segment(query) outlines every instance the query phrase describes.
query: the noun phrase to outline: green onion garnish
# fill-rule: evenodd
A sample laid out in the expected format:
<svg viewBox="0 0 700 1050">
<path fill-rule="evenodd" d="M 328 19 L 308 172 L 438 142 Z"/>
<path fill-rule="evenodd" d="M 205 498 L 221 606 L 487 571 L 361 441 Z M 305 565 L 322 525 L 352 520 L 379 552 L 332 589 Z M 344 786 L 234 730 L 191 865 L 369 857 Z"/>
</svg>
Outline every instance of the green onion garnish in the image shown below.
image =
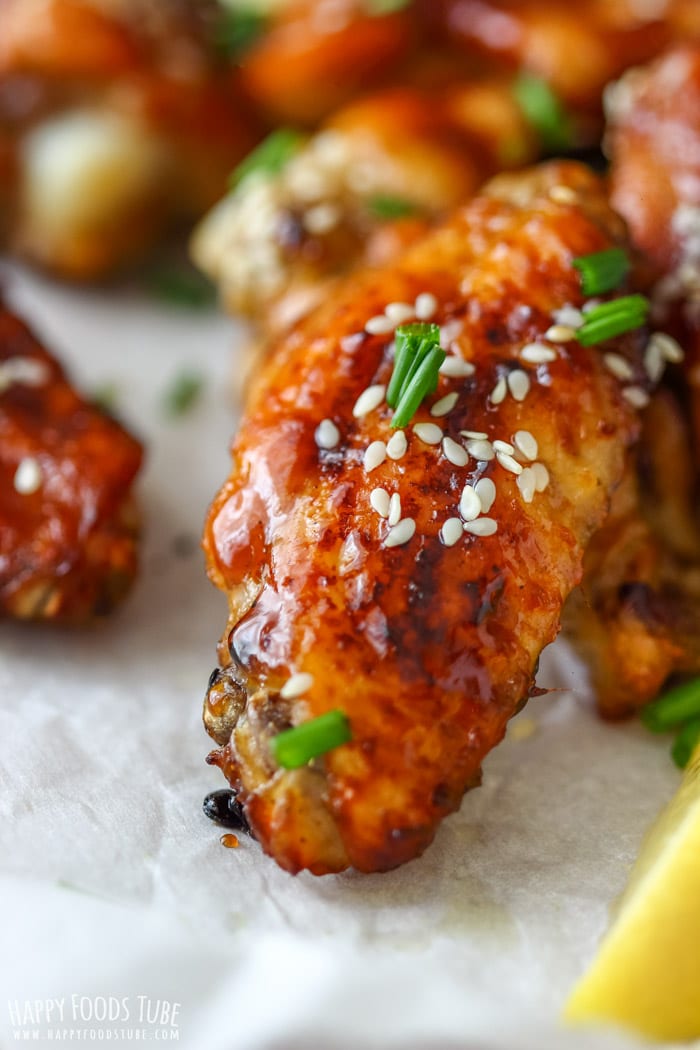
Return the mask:
<svg viewBox="0 0 700 1050">
<path fill-rule="evenodd" d="M 523 71 L 515 81 L 512 88 L 515 99 L 527 120 L 538 133 L 545 149 L 549 151 L 555 151 L 568 148 L 572 142 L 572 122 L 561 101 L 547 82 L 541 78 Z"/>
<path fill-rule="evenodd" d="M 700 740 L 700 717 L 685 725 L 678 735 L 672 748 L 671 753 L 674 763 L 681 769 L 685 768 L 696 746 Z"/>
<path fill-rule="evenodd" d="M 368 200 L 368 206 L 373 215 L 380 219 L 388 221 L 409 216 L 416 214 L 419 209 L 416 204 L 404 198 L 389 196 L 391 195 L 376 195 Z"/>
<path fill-rule="evenodd" d="M 581 283 L 582 291 L 585 296 L 595 296 L 606 292 L 618 287 L 629 271 L 630 267 L 629 259 L 622 249 L 616 247 L 610 249 L 590 254 L 573 259 L 572 265 L 581 272 Z"/>
<path fill-rule="evenodd" d="M 118 394 L 118 386 L 116 382 L 112 381 L 108 381 L 93 390 L 91 398 L 92 402 L 103 412 L 107 414 L 112 414 L 116 405 Z"/>
<path fill-rule="evenodd" d="M 300 768 L 311 760 L 351 740 L 352 735 L 347 716 L 340 710 L 333 710 L 291 729 L 282 731 L 272 739 L 270 744 L 273 755 L 279 766 L 288 769 Z"/>
<path fill-rule="evenodd" d="M 245 179 L 255 173 L 261 173 L 270 176 L 276 175 L 283 169 L 294 154 L 298 151 L 305 141 L 305 135 L 291 128 L 279 128 L 273 132 L 245 157 L 232 174 L 229 181 L 229 189 L 235 189 Z"/>
<path fill-rule="evenodd" d="M 391 423 L 391 427 L 404 427 L 414 415 L 425 396 L 436 389 L 439 369 L 446 356 L 440 345 L 440 329 L 438 325 L 417 323 L 398 327 L 396 331 L 396 347 L 393 373 L 386 394 L 387 403 L 395 409 Z"/>
<path fill-rule="evenodd" d="M 412 418 L 426 395 L 433 392 L 437 385 L 439 369 L 446 356 L 445 352 L 438 346 L 433 346 L 421 360 L 402 392 L 390 425 L 395 428 L 404 427 Z"/>
<path fill-rule="evenodd" d="M 204 275 L 193 269 L 172 265 L 165 265 L 153 270 L 148 276 L 148 283 L 151 293 L 159 299 L 172 305 L 189 309 L 202 309 L 214 305 L 217 297 L 215 287 Z"/>
<path fill-rule="evenodd" d="M 645 707 L 641 713 L 641 719 L 644 725 L 653 732 L 664 732 L 677 727 L 683 723 L 700 717 L 700 678 L 696 678 L 671 689 L 658 699 Z"/>
<path fill-rule="evenodd" d="M 222 11 L 215 24 L 213 31 L 213 43 L 227 58 L 235 60 L 241 58 L 262 36 L 267 26 L 267 18 L 265 14 L 253 8 L 240 7 L 233 11 Z"/>
<path fill-rule="evenodd" d="M 201 375 L 189 372 L 181 372 L 173 381 L 164 394 L 163 405 L 165 414 L 172 418 L 183 415 L 192 408 L 198 399 L 203 389 L 203 379 Z"/>
<path fill-rule="evenodd" d="M 365 10 L 372 16 L 381 16 L 390 14 L 403 9 L 408 6 L 411 0 L 365 0 Z"/>
<path fill-rule="evenodd" d="M 586 312 L 584 324 L 576 331 L 576 338 L 581 345 L 588 346 L 599 343 L 644 325 L 648 316 L 649 302 L 647 298 L 641 295 L 629 295 L 602 304 Z"/>
</svg>

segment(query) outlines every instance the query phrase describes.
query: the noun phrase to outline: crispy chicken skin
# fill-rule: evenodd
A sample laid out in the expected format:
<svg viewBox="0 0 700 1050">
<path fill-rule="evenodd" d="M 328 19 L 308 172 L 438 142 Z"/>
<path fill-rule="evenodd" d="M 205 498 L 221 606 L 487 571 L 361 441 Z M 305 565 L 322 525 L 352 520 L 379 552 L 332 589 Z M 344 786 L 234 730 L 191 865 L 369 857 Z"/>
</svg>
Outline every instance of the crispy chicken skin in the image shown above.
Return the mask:
<svg viewBox="0 0 700 1050">
<path fill-rule="evenodd" d="M 125 595 L 137 571 L 137 518 L 131 488 L 141 462 L 141 447 L 119 424 L 82 399 L 69 384 L 61 368 L 18 318 L 0 305 L 0 580 L 0 616 L 77 623 L 105 614 Z"/>
<path fill-rule="evenodd" d="M 580 579 L 585 545 L 604 519 L 639 427 L 635 412 L 602 361 L 601 348 L 553 343 L 554 361 L 528 365 L 519 351 L 548 331 L 554 309 L 582 302 L 573 257 L 624 242 L 623 225 L 609 209 L 600 182 L 584 167 L 563 163 L 500 179 L 389 268 L 359 273 L 275 346 L 254 381 L 247 415 L 233 446 L 234 471 L 211 506 L 203 540 L 212 581 L 228 594 L 230 613 L 204 709 L 205 726 L 221 747 L 210 756 L 238 793 L 255 835 L 283 868 L 324 874 L 352 866 L 366 872 L 390 869 L 419 855 L 430 843 L 441 819 L 459 806 L 463 791 L 479 782 L 481 762 L 531 693 L 540 651 L 557 636 L 563 602 Z M 361 417 L 352 413 L 358 397 L 369 385 L 389 381 L 391 333 L 369 335 L 364 325 L 392 302 L 412 303 L 423 292 L 436 297 L 435 322 L 452 322 L 450 353 L 473 364 L 474 373 L 460 380 L 443 375 L 431 403 L 454 391 L 460 396 L 449 414 L 433 417 L 425 403 L 406 432 L 407 452 L 368 471 L 363 460 L 370 443 L 391 438 L 390 413 L 385 404 Z M 277 731 L 339 707 L 350 718 L 352 741 L 297 771 L 276 768 L 268 742 Z M 510 442 L 518 431 L 530 431 L 538 443 L 537 462 L 518 478 L 511 461 L 472 444 L 470 459 L 460 467 L 412 429 L 415 422 L 432 422 L 464 449 L 463 429 Z M 485 518 L 497 523 L 448 546 L 440 536 L 445 520 L 458 516 L 463 486 L 490 478 L 497 492 Z M 400 495 L 404 542 L 387 546 L 390 525 L 371 508 L 370 492 L 379 487 Z M 641 335 L 639 331 L 605 345 L 627 356 L 641 384 Z M 312 675 L 311 687 L 295 700 L 280 696 L 286 680 L 300 671 Z M 324 418 L 339 428 L 338 445 L 320 449 L 314 434 Z"/>
</svg>

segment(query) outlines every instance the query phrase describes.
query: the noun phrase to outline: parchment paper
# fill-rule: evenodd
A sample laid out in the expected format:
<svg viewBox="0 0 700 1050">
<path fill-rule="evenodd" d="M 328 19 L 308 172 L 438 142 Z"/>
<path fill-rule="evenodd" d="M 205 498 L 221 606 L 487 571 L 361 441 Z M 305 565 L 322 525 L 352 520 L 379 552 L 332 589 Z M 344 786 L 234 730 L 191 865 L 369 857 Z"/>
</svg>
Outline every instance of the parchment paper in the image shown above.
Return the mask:
<svg viewBox="0 0 700 1050">
<path fill-rule="evenodd" d="M 0 624 L 0 922 L 2 953 L 0 1029 L 7 1047 L 17 1045 L 16 1004 L 63 997 L 68 1016 L 72 997 L 124 997 L 134 1017 L 138 996 L 179 1004 L 176 1024 L 164 1032 L 148 1025 L 143 1040 L 171 1039 L 189 1050 L 357 1050 L 361 1048 L 544 1050 L 634 1047 L 641 1043 L 610 1031 L 574 1033 L 559 1027 L 558 1012 L 571 985 L 593 956 L 612 902 L 622 889 L 643 833 L 679 782 L 666 742 L 633 725 L 603 726 L 592 712 L 584 674 L 560 641 L 544 655 L 539 683 L 564 689 L 530 702 L 507 739 L 486 761 L 483 787 L 467 795 L 460 812 L 445 822 L 428 854 L 394 873 L 379 876 L 289 877 L 244 836 L 237 851 L 219 845 L 220 830 L 201 814 L 202 797 L 225 782 L 203 763 L 209 744 L 200 723 L 201 700 L 225 616 L 225 600 L 207 583 L 196 543 L 205 507 L 228 470 L 227 443 L 236 422 L 228 393 L 235 345 L 243 335 L 229 319 L 157 305 L 133 291 L 73 291 L 8 267 L 9 297 L 62 357 L 86 391 L 116 381 L 120 415 L 148 442 L 148 463 L 139 488 L 146 524 L 143 574 L 131 599 L 111 621 L 87 632 Z M 163 390 L 184 365 L 203 372 L 208 380 L 203 399 L 189 415 L 169 423 L 160 411 Z M 77 1016 L 63 1045 L 134 1046 L 134 1033 L 102 1035 Z M 56 1045 L 45 1023 L 32 1045 Z"/>
</svg>

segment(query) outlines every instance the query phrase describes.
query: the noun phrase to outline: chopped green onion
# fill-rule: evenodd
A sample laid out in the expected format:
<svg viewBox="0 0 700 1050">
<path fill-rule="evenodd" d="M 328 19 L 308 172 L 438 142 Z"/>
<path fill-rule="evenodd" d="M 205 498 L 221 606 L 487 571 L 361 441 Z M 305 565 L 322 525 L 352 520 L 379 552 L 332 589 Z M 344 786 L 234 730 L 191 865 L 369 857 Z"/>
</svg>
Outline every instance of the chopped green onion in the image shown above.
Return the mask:
<svg viewBox="0 0 700 1050">
<path fill-rule="evenodd" d="M 256 172 L 271 176 L 278 174 L 305 142 L 305 135 L 291 128 L 279 128 L 273 132 L 245 157 L 232 174 L 229 181 L 229 189 L 235 189 L 245 179 Z"/>
<path fill-rule="evenodd" d="M 640 295 L 630 295 L 604 303 L 585 313 L 585 322 L 576 332 L 576 338 L 581 345 L 588 346 L 596 344 L 642 326 L 646 321 L 649 309 L 649 300 Z"/>
<path fill-rule="evenodd" d="M 404 198 L 389 196 L 391 195 L 376 195 L 368 200 L 368 206 L 373 215 L 380 219 L 388 221 L 414 215 L 419 211 L 418 205 Z"/>
<path fill-rule="evenodd" d="M 572 122 L 561 101 L 547 82 L 541 78 L 523 71 L 515 81 L 512 88 L 515 99 L 527 120 L 538 133 L 545 149 L 549 151 L 555 151 L 568 148 L 572 142 Z"/>
<path fill-rule="evenodd" d="M 684 769 L 687 765 L 694 750 L 700 739 L 700 717 L 685 725 L 678 735 L 671 750 L 671 754 L 674 762 L 680 769 Z"/>
<path fill-rule="evenodd" d="M 202 376 L 191 372 L 181 372 L 173 381 L 165 392 L 163 404 L 166 415 L 173 418 L 184 414 L 192 408 L 200 396 L 204 385 Z"/>
<path fill-rule="evenodd" d="M 213 305 L 216 301 L 216 289 L 204 275 L 193 269 L 172 265 L 153 270 L 148 278 L 148 284 L 153 295 L 164 302 L 185 308 L 200 309 Z"/>
<path fill-rule="evenodd" d="M 235 11 L 222 11 L 214 26 L 213 35 L 213 43 L 227 57 L 234 60 L 241 58 L 262 36 L 267 26 L 267 16 L 254 8 L 239 7 Z"/>
<path fill-rule="evenodd" d="M 629 259 L 622 249 L 617 247 L 575 258 L 572 264 L 581 274 L 582 293 L 587 296 L 595 296 L 606 292 L 618 287 L 629 271 L 630 267 Z"/>
<path fill-rule="evenodd" d="M 282 768 L 291 769 L 299 768 L 311 760 L 351 740 L 353 736 L 346 716 L 341 710 L 333 710 L 298 726 L 281 732 L 271 740 L 271 750 L 276 761 Z"/>
<path fill-rule="evenodd" d="M 440 333 L 439 325 L 416 323 L 396 328 L 396 347 L 393 371 L 386 395 L 387 404 L 395 409 L 403 390 L 412 377 L 422 358 L 432 346 L 439 345 Z"/>
<path fill-rule="evenodd" d="M 405 426 L 411 419 L 417 410 L 425 396 L 435 390 L 437 383 L 439 369 L 446 356 L 445 352 L 438 346 L 433 346 L 421 360 L 413 376 L 409 379 L 402 392 L 390 425 L 396 428 Z"/>
<path fill-rule="evenodd" d="M 641 714 L 641 720 L 646 727 L 653 732 L 663 732 L 673 729 L 690 720 L 700 718 L 700 678 L 696 678 L 671 689 L 658 699 L 645 707 Z"/>
</svg>

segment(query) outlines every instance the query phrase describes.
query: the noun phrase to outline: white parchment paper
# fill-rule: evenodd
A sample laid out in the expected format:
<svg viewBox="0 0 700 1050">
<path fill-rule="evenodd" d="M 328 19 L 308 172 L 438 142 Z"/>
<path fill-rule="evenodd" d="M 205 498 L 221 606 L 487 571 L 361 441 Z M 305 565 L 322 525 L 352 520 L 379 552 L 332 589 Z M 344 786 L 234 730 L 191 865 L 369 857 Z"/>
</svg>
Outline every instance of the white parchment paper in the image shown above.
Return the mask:
<svg viewBox="0 0 700 1050">
<path fill-rule="evenodd" d="M 173 1041 L 189 1050 L 453 1050 L 568 1050 L 640 1046 L 616 1032 L 569 1032 L 557 1020 L 568 989 L 592 957 L 645 830 L 679 783 L 667 746 L 634 724 L 606 727 L 593 716 L 582 671 L 559 642 L 544 656 L 539 684 L 563 688 L 531 702 L 519 720 L 531 734 L 514 732 L 486 761 L 483 787 L 469 794 L 424 857 L 389 875 L 291 878 L 243 836 L 238 850 L 226 850 L 201 811 L 202 796 L 225 782 L 203 762 L 210 744 L 200 724 L 201 701 L 226 613 L 224 599 L 208 583 L 195 545 L 207 503 L 228 471 L 227 442 L 236 422 L 228 391 L 241 331 L 222 317 L 158 306 L 133 292 L 72 291 L 8 267 L 8 296 L 60 355 L 85 390 L 116 382 L 120 414 L 148 443 L 148 461 L 140 486 L 146 529 L 142 576 L 131 599 L 110 622 L 85 632 L 0 623 L 0 1039 L 3 1045 L 132 1045 L 139 1041 Z M 186 365 L 206 375 L 205 395 L 189 415 L 170 423 L 160 411 L 163 389 Z M 20 1005 L 63 998 L 63 1023 L 31 1017 L 16 1025 Z M 100 997 L 119 999 L 130 1018 L 96 1024 L 82 1017 Z M 157 1002 L 177 1005 L 175 1025 L 137 1024 L 144 1001 L 155 1011 Z"/>
</svg>

